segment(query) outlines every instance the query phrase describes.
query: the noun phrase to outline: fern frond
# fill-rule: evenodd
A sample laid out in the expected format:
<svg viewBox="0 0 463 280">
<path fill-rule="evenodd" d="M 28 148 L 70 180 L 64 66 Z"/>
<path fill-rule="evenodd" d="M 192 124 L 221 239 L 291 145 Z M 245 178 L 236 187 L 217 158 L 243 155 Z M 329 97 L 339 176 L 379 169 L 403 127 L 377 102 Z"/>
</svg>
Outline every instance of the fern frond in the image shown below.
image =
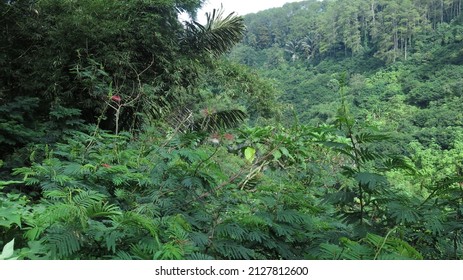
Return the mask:
<svg viewBox="0 0 463 280">
<path fill-rule="evenodd" d="M 294 259 L 298 256 L 293 252 L 296 251 L 292 247 L 290 242 L 282 241 L 284 240 L 274 239 L 274 244 L 271 245 L 271 247 L 267 245 L 265 246 L 269 248 L 273 247 L 277 254 L 276 257 L 272 257 L 274 258 L 290 260 L 290 259 Z"/>
<path fill-rule="evenodd" d="M 417 171 L 411 160 L 405 157 L 401 156 L 395 156 L 388 158 L 383 161 L 383 166 L 379 168 L 382 171 L 387 171 L 397 169 L 404 170 L 408 172 L 413 175 L 417 173 Z"/>
<path fill-rule="evenodd" d="M 249 228 L 265 228 L 271 223 L 271 219 L 267 219 L 267 217 L 261 217 L 258 215 L 246 215 L 241 218 L 240 222 L 245 225 Z"/>
<path fill-rule="evenodd" d="M 109 217 L 117 215 L 122 215 L 122 213 L 120 209 L 116 205 L 110 204 L 107 202 L 94 202 L 93 204 L 86 208 L 86 213 L 89 218 Z"/>
<path fill-rule="evenodd" d="M 391 217 L 395 218 L 396 222 L 399 223 L 415 223 L 419 218 L 420 217 L 419 210 L 410 206 L 407 204 L 402 203 L 398 201 L 395 201 L 388 203 L 387 206 L 390 212 Z"/>
<path fill-rule="evenodd" d="M 81 164 L 73 162 L 65 162 L 65 166 L 63 170 L 63 173 L 71 176 L 81 174 L 83 167 Z"/>
<path fill-rule="evenodd" d="M 374 255 L 374 250 L 371 248 L 358 243 L 353 241 L 346 238 L 341 238 L 343 244 L 344 250 L 341 256 L 342 259 L 351 260 L 366 260 L 371 259 Z"/>
<path fill-rule="evenodd" d="M 136 244 L 132 244 L 131 247 L 130 251 L 131 255 L 137 259 L 146 260 L 152 260 L 156 258 L 154 257 L 156 253 L 161 251 L 163 249 L 153 240 L 149 240 L 143 239 L 145 240 L 142 240 Z"/>
<path fill-rule="evenodd" d="M 113 260 L 136 260 L 134 259 L 141 260 L 135 256 L 132 255 L 127 252 L 123 251 L 118 251 L 113 258 Z"/>
<path fill-rule="evenodd" d="M 75 205 L 79 207 L 88 208 L 95 204 L 96 203 L 102 202 L 106 197 L 105 195 L 95 191 L 84 191 L 80 190 L 77 195 L 72 196 L 72 201 Z"/>
<path fill-rule="evenodd" d="M 118 245 L 120 241 L 127 237 L 126 232 L 125 232 L 113 227 L 108 227 L 106 223 L 93 220 L 89 220 L 89 229 L 85 233 L 88 239 L 93 240 L 99 243 L 104 243 L 108 251 L 115 253 Z"/>
<path fill-rule="evenodd" d="M 264 243 L 269 237 L 270 236 L 266 233 L 262 231 L 256 230 L 248 232 L 246 239 L 251 241 L 260 243 Z"/>
<path fill-rule="evenodd" d="M 306 216 L 295 210 L 289 209 L 287 210 L 280 210 L 276 212 L 276 221 L 284 222 L 286 223 L 295 224 L 304 223 L 306 220 Z"/>
<path fill-rule="evenodd" d="M 251 249 L 245 247 L 239 244 L 237 244 L 233 242 L 222 240 L 224 241 L 218 241 L 214 243 L 215 248 L 220 254 L 226 258 L 230 259 L 241 260 L 248 260 L 253 258 L 255 254 L 255 251 Z"/>
<path fill-rule="evenodd" d="M 205 160 L 209 155 L 203 150 L 181 149 L 176 153 L 182 157 L 182 158 L 186 159 L 189 163 L 193 163 L 198 161 Z"/>
<path fill-rule="evenodd" d="M 190 233 L 189 234 L 189 239 L 196 247 L 201 248 L 205 248 L 205 247 L 209 242 L 209 238 L 207 234 L 200 232 L 192 232 Z"/>
<path fill-rule="evenodd" d="M 221 237 L 228 237 L 234 240 L 238 240 L 240 241 L 244 240 L 246 235 L 247 235 L 247 231 L 235 223 L 230 223 L 232 224 L 220 224 L 216 229 L 217 235 Z"/>
<path fill-rule="evenodd" d="M 80 250 L 83 242 L 83 238 L 77 231 L 69 227 L 55 226 L 47 230 L 47 234 L 45 238 L 46 243 L 50 246 L 52 257 L 62 259 L 68 257 Z"/>
<path fill-rule="evenodd" d="M 357 149 L 357 153 L 361 162 L 366 163 L 370 161 L 378 160 L 383 158 L 383 155 L 380 153 L 375 152 L 370 150 L 369 148 L 368 148 L 361 147 Z"/>
<path fill-rule="evenodd" d="M 321 259 L 336 260 L 337 260 L 341 259 L 344 249 L 341 247 L 337 245 L 329 243 L 322 243 L 319 248 L 320 252 L 315 254 L 315 255 Z"/>
<path fill-rule="evenodd" d="M 152 237 L 154 237 L 157 241 L 158 239 L 158 232 L 159 230 L 153 219 L 151 219 L 145 216 L 135 212 L 124 212 L 123 215 L 118 216 L 113 218 L 113 220 L 117 225 L 119 227 L 131 227 L 135 226 L 148 231 Z"/>
<path fill-rule="evenodd" d="M 442 212 L 437 209 L 429 209 L 423 216 L 424 224 L 425 228 L 430 231 L 434 236 L 438 236 L 445 231 L 444 222 L 445 219 Z"/>
<path fill-rule="evenodd" d="M 68 198 L 69 196 L 69 192 L 64 189 L 57 189 L 53 190 L 47 190 L 43 192 L 43 196 L 46 198 L 48 198 L 54 200 L 63 200 Z"/>
<path fill-rule="evenodd" d="M 357 195 L 355 192 L 351 191 L 344 191 L 343 190 L 333 193 L 327 194 L 324 199 L 327 203 L 341 204 L 341 205 L 353 203 Z"/>
<path fill-rule="evenodd" d="M 382 237 L 374 234 L 368 233 L 366 239 L 366 241 L 370 243 L 378 249 L 375 255 L 375 259 L 393 259 L 398 260 L 409 259 L 422 260 L 423 258 L 421 254 L 417 250 L 411 246 L 406 242 L 400 239 L 393 237 L 385 236 L 387 237 Z"/>
<path fill-rule="evenodd" d="M 375 188 L 379 185 L 388 183 L 387 182 L 387 180 L 385 176 L 380 174 L 368 172 L 359 172 L 354 175 L 354 177 L 358 183 L 365 187 L 366 187 L 370 190 L 376 189 Z"/>
<path fill-rule="evenodd" d="M 151 202 L 147 203 L 140 203 L 133 211 L 142 215 L 150 217 L 160 217 L 161 215 L 159 207 Z"/>
<path fill-rule="evenodd" d="M 294 241 L 294 237 L 296 228 L 293 227 L 289 225 L 280 223 L 281 224 L 275 224 L 272 226 L 272 230 L 274 231 L 276 235 L 283 238 L 289 242 L 290 242 Z"/>
<path fill-rule="evenodd" d="M 85 210 L 75 205 L 63 203 L 56 203 L 47 207 L 46 211 L 39 217 L 39 221 L 44 224 L 51 225 L 57 222 L 66 222 L 71 223 L 77 221 L 86 221 L 87 218 L 85 214 Z"/>
<path fill-rule="evenodd" d="M 182 180 L 181 184 L 187 188 L 200 187 L 202 187 L 203 183 L 201 179 L 197 177 L 189 176 L 187 177 L 186 177 Z"/>
<path fill-rule="evenodd" d="M 172 243 L 174 242 L 170 242 L 164 245 L 163 244 L 162 250 L 154 254 L 154 259 L 167 260 L 179 260 L 184 259 L 184 252 L 182 248 L 176 244 Z"/>
<path fill-rule="evenodd" d="M 213 260 L 215 259 L 211 256 L 206 254 L 195 252 L 189 255 L 188 255 L 186 259 L 191 260 Z"/>
<path fill-rule="evenodd" d="M 375 134 L 368 132 L 365 132 L 354 135 L 354 137 L 359 144 L 370 143 L 377 143 L 383 141 L 390 140 L 391 138 L 391 136 L 386 134 Z"/>
</svg>

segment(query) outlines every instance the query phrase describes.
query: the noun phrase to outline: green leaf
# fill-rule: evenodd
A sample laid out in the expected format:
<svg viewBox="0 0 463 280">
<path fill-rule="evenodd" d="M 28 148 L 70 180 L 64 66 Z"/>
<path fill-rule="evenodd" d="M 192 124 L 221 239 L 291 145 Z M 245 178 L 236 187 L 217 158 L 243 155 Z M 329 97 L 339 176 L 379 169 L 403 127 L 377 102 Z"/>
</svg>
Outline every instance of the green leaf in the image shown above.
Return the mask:
<svg viewBox="0 0 463 280">
<path fill-rule="evenodd" d="M 57 227 L 48 230 L 47 236 L 44 238 L 47 242 L 51 249 L 52 256 L 59 258 L 65 258 L 77 252 L 82 246 L 81 234 L 77 231 L 70 227 L 57 226 Z"/>
<path fill-rule="evenodd" d="M 20 184 L 25 182 L 22 181 L 0 181 L 0 189 L 5 186 L 12 184 Z M 1 168 L 1 164 L 0 166 Z"/>
<path fill-rule="evenodd" d="M 101 203 L 103 202 L 95 202 L 95 203 L 90 206 L 90 207 L 86 209 L 86 213 L 89 218 L 108 217 L 116 215 L 122 215 L 122 213 L 118 207 L 116 205 L 110 204 L 107 202 Z"/>
<path fill-rule="evenodd" d="M 1 209 L 0 212 L 0 226 L 7 227 L 5 228 L 10 228 L 12 224 L 15 224 L 21 227 L 21 215 L 13 212 L 15 210 L 9 209 Z"/>
<path fill-rule="evenodd" d="M 385 160 L 383 163 L 384 167 L 381 168 L 381 170 L 386 171 L 397 169 L 402 170 L 408 171 L 411 174 L 415 174 L 418 172 L 417 171 L 411 160 L 405 157 L 401 156 L 395 156 Z"/>
<path fill-rule="evenodd" d="M 362 185 L 364 186 L 368 186 L 368 188 L 373 189 L 377 186 L 377 185 L 382 184 L 387 182 L 387 179 L 382 175 L 374 173 L 366 172 L 360 172 L 356 174 L 355 174 L 354 178 Z"/>
<path fill-rule="evenodd" d="M 406 204 L 402 203 L 398 201 L 394 201 L 389 203 L 388 202 L 387 206 L 389 209 L 391 217 L 395 219 L 397 223 L 415 223 L 419 218 L 420 217 L 418 209 L 412 207 Z"/>
<path fill-rule="evenodd" d="M 211 256 L 201 253 L 196 252 L 189 255 L 187 259 L 190 260 L 213 260 L 215 259 Z"/>
<path fill-rule="evenodd" d="M 277 150 L 272 153 L 272 154 L 274 158 L 274 160 L 278 160 L 280 159 L 282 155 L 280 151 L 278 150 Z"/>
<path fill-rule="evenodd" d="M 289 158 L 292 159 L 293 159 L 293 158 L 286 147 L 281 147 L 280 150 L 283 154 L 284 155 Z"/>
<path fill-rule="evenodd" d="M 385 134 L 380 134 L 364 133 L 360 133 L 356 135 L 355 134 L 355 139 L 356 139 L 358 143 L 376 143 L 382 141 L 389 140 L 391 137 L 389 135 Z"/>
<path fill-rule="evenodd" d="M 376 247 L 376 254 L 375 258 L 384 259 L 411 259 L 422 260 L 423 258 L 421 254 L 417 250 L 411 246 L 406 242 L 395 237 L 382 237 L 371 233 L 367 233 L 366 241 Z"/>
<path fill-rule="evenodd" d="M 14 253 L 14 239 L 8 243 L 3 247 L 2 254 L 0 256 L 0 260 L 4 260 L 11 259 Z"/>
<path fill-rule="evenodd" d="M 255 158 L 256 149 L 255 151 L 255 149 L 251 147 L 247 147 L 244 152 L 245 157 L 249 162 L 253 162 Z"/>
<path fill-rule="evenodd" d="M 321 245 L 320 243 L 320 257 L 323 259 L 329 259 L 336 260 L 340 258 L 344 250 L 343 248 L 337 245 L 333 244 L 326 243 L 322 243 Z"/>
<path fill-rule="evenodd" d="M 186 22 L 186 33 L 182 39 L 187 47 L 198 52 L 208 52 L 216 56 L 220 55 L 226 52 L 242 39 L 246 29 L 243 18 L 232 13 L 223 18 L 223 11 L 214 9 L 212 13 L 207 13 L 207 24 L 202 25 L 195 21 L 191 22 Z"/>
</svg>

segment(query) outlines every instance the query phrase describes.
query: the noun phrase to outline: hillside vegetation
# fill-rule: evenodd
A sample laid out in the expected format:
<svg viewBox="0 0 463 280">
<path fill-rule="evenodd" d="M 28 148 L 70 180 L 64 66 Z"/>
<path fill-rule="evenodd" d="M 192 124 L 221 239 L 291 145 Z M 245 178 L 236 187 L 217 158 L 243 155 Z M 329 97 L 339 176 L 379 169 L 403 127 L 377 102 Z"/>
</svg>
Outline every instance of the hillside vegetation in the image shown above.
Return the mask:
<svg viewBox="0 0 463 280">
<path fill-rule="evenodd" d="M 305 1 L 288 4 L 284 7 L 246 16 L 245 21 L 248 31 L 243 41 L 232 53 L 231 58 L 236 61 L 258 69 L 262 76 L 275 80 L 282 91 L 281 101 L 291 106 L 301 122 L 316 125 L 333 121 L 339 104 L 338 83 L 342 75 L 346 88 L 346 97 L 352 105 L 353 113 L 360 120 L 368 122 L 399 137 L 403 146 L 414 140 L 426 146 L 436 144 L 448 150 L 461 134 L 461 76 L 463 57 L 462 47 L 463 35 L 461 12 L 461 1 L 401 1 L 355 0 L 351 1 Z"/>
<path fill-rule="evenodd" d="M 241 17 L 212 10 L 205 25 L 177 20 L 182 11 L 195 16 L 202 0 L 83 0 L 1 1 L 0 7 L 0 246 L 3 250 L 0 259 L 354 259 L 463 259 L 463 163 L 462 96 L 463 31 L 460 0 L 348 0 L 303 1 Z"/>
</svg>

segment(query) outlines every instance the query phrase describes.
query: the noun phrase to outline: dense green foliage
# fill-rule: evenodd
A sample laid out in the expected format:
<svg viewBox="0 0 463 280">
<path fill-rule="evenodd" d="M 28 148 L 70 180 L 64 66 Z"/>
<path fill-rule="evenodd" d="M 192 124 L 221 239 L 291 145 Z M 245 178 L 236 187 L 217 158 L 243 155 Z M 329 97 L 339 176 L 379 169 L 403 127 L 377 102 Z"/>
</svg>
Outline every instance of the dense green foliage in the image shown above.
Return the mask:
<svg viewBox="0 0 463 280">
<path fill-rule="evenodd" d="M 315 125 L 333 121 L 339 102 L 338 96 L 332 93 L 338 89 L 337 80 L 343 75 L 347 76 L 346 98 L 353 103 L 352 113 L 360 119 L 365 120 L 383 130 L 394 133 L 403 147 L 415 139 L 426 147 L 435 142 L 444 149 L 450 149 L 461 133 L 461 76 L 463 57 L 461 46 L 463 41 L 461 19 L 461 1 L 401 1 L 361 0 L 349 1 L 339 0 L 335 1 L 305 1 L 288 4 L 279 9 L 272 9 L 245 17 L 248 30 L 244 40 L 230 55 L 233 60 L 258 68 L 262 76 L 275 80 L 284 92 L 280 100 L 294 107 L 300 121 Z"/>
<path fill-rule="evenodd" d="M 463 141 L 460 75 L 463 69 L 461 2 L 438 0 L 418 1 L 406 0 L 304 1 L 242 17 L 215 10 L 208 15 L 206 24 L 179 21 L 178 14 L 185 11 L 194 17 L 201 0 L 145 0 L 129 1 L 19 0 L 0 3 L 0 246 L 3 250 L 0 259 L 420 259 L 463 259 Z"/>
</svg>

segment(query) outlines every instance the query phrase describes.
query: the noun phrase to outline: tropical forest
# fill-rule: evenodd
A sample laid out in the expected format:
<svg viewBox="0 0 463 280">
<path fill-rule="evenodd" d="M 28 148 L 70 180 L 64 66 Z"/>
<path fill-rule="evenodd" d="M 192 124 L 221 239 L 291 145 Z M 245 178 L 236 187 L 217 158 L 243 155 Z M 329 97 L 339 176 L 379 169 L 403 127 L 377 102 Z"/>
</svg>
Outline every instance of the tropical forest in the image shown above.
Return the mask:
<svg viewBox="0 0 463 280">
<path fill-rule="evenodd" d="M 463 259 L 463 29 L 462 0 L 314 0 L 302 1 L 242 16 L 219 7 L 207 12 L 204 23 L 196 19 L 205 0 L 2 0 L 0 10 L 0 260 L 410 260 L 442 260 Z"/>
</svg>

